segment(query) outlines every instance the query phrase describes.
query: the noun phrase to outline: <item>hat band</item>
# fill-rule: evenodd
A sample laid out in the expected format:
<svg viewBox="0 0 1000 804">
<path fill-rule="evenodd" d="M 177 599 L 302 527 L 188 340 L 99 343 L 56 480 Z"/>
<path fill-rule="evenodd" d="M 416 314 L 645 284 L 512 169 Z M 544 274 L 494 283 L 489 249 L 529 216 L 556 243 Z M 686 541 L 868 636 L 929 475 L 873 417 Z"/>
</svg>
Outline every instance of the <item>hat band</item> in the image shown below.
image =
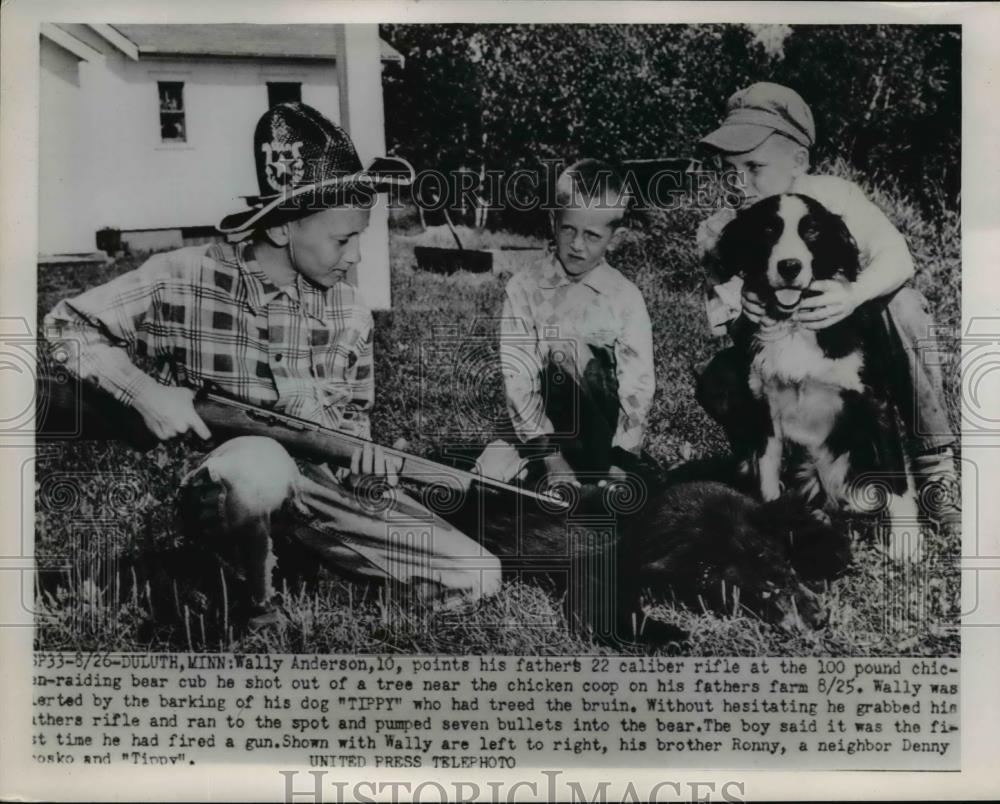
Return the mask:
<svg viewBox="0 0 1000 804">
<path fill-rule="evenodd" d="M 228 227 L 216 226 L 219 232 L 226 235 L 249 231 L 251 227 L 273 210 L 302 195 L 337 186 L 349 186 L 366 185 L 373 189 L 378 185 L 409 186 L 413 180 L 413 167 L 406 163 L 411 175 L 405 178 L 380 177 L 370 170 L 364 170 L 345 176 L 339 176 L 313 183 L 300 185 L 269 200 L 257 199 L 261 205 L 252 204 L 254 215 L 234 226 Z"/>
<path fill-rule="evenodd" d="M 300 195 L 340 183 L 357 183 L 364 177 L 365 171 L 360 172 L 321 181 L 322 182 L 303 183 L 295 185 L 291 188 L 284 188 L 282 192 L 266 195 L 254 195 L 240 196 L 246 200 L 248 207 L 258 209 L 276 202 L 280 204 L 293 199 Z"/>
<path fill-rule="evenodd" d="M 767 127 L 787 135 L 803 146 L 808 147 L 812 145 L 813 141 L 812 135 L 793 120 L 774 112 L 758 108 L 741 107 L 730 111 L 723 125 L 757 125 Z"/>
</svg>

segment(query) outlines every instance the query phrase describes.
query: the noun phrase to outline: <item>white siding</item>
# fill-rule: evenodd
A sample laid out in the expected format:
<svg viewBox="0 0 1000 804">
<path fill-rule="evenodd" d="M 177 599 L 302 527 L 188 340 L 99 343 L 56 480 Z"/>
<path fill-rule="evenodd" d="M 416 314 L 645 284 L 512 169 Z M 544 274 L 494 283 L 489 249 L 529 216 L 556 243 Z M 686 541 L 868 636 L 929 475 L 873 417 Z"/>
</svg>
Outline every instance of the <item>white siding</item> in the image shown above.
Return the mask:
<svg viewBox="0 0 1000 804">
<path fill-rule="evenodd" d="M 96 190 L 89 178 L 90 155 L 85 131 L 79 130 L 86 111 L 78 58 L 45 38 L 41 38 L 40 47 L 39 190 L 39 250 L 43 253 L 89 252 L 95 249 L 94 233 L 100 226 L 89 212 L 93 202 L 92 195 Z"/>
<path fill-rule="evenodd" d="M 307 60 L 272 61 L 246 58 L 157 58 L 142 56 L 134 62 L 82 26 L 62 26 L 105 54 L 83 62 L 43 37 L 41 58 L 40 253 L 85 252 L 95 250 L 95 231 L 107 226 L 125 230 L 171 229 L 214 225 L 225 215 L 245 206 L 241 196 L 258 193 L 252 150 L 254 126 L 268 106 L 268 81 L 301 82 L 302 100 L 338 123 L 343 110 L 350 119 L 350 131 L 364 163 L 386 152 L 381 81 L 381 46 L 376 25 L 348 25 L 342 61 L 350 64 L 346 77 L 339 76 L 336 63 Z M 390 305 L 387 214 L 383 200 L 372 213 L 372 225 L 364 237 L 358 282 L 372 306 L 382 308 Z M 163 143 L 160 135 L 158 81 L 184 82 L 186 143 Z"/>
<path fill-rule="evenodd" d="M 340 110 L 336 65 L 328 62 L 273 65 L 245 60 L 141 59 L 136 63 L 115 52 L 93 62 L 81 62 L 46 39 L 41 40 L 40 251 L 46 253 L 94 250 L 94 233 L 105 225 L 127 230 L 215 225 L 221 217 L 244 206 L 240 196 L 258 193 L 252 151 L 254 125 L 267 107 L 267 81 L 301 81 L 302 99 L 336 121 Z M 160 134 L 157 81 L 183 81 L 187 143 L 162 143 Z"/>
<path fill-rule="evenodd" d="M 96 91 L 110 120 L 110 137 L 100 150 L 106 169 L 126 177 L 117 192 L 102 199 L 102 214 L 121 229 L 136 229 L 214 225 L 223 216 L 244 206 L 240 196 L 258 193 L 253 157 L 253 131 L 259 117 L 267 108 L 267 80 L 301 81 L 303 100 L 335 119 L 339 116 L 339 99 L 335 65 L 305 64 L 281 68 L 242 61 L 191 61 L 143 59 L 135 63 L 116 57 L 117 69 L 102 72 Z M 162 143 L 160 134 L 157 81 L 183 81 L 187 143 Z"/>
<path fill-rule="evenodd" d="M 343 26 L 343 32 L 338 38 L 337 52 L 344 54 L 343 62 L 348 67 L 339 74 L 341 89 L 341 113 L 346 120 L 348 131 L 356 145 L 362 162 L 367 165 L 374 157 L 386 155 L 386 147 L 382 87 L 381 42 L 378 35 L 378 26 L 373 24 L 352 24 Z M 372 210 L 369 227 L 362 236 L 360 245 L 362 260 L 357 269 L 357 285 L 370 306 L 376 309 L 386 309 L 391 307 L 388 235 L 388 211 L 386 199 L 382 194 Z"/>
</svg>

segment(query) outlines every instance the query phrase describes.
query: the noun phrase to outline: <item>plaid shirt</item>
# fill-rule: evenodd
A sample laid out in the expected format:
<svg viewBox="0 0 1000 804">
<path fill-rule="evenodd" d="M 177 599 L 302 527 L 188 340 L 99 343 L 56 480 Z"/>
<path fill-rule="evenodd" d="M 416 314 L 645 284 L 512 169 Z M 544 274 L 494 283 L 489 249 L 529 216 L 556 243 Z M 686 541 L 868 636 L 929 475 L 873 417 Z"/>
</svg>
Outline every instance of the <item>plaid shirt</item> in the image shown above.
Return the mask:
<svg viewBox="0 0 1000 804">
<path fill-rule="evenodd" d="M 354 287 L 344 281 L 327 290 L 318 289 L 297 275 L 294 282 L 279 288 L 268 279 L 254 258 L 252 243 L 189 247 L 153 256 L 139 268 L 74 298 L 60 302 L 44 320 L 48 341 L 73 340 L 79 343 L 81 378 L 90 379 L 128 405 L 155 382 L 196 387 L 210 381 L 241 400 L 274 406 L 280 411 L 361 436 L 370 437 L 369 413 L 374 399 L 372 316 Z M 137 363 L 147 366 L 156 379 L 137 367 Z"/>
<path fill-rule="evenodd" d="M 568 276 L 553 251 L 542 260 L 514 275 L 506 286 L 500 333 L 500 354 L 505 380 L 508 411 L 517 435 L 525 441 L 553 433 L 553 425 L 545 414 L 541 396 L 541 371 L 545 360 L 554 349 L 571 348 L 574 368 L 582 369 L 590 344 L 614 351 L 620 408 L 617 428 L 611 444 L 634 453 L 640 453 L 655 387 L 651 324 L 642 295 L 636 286 L 604 260 L 577 281 Z"/>
</svg>

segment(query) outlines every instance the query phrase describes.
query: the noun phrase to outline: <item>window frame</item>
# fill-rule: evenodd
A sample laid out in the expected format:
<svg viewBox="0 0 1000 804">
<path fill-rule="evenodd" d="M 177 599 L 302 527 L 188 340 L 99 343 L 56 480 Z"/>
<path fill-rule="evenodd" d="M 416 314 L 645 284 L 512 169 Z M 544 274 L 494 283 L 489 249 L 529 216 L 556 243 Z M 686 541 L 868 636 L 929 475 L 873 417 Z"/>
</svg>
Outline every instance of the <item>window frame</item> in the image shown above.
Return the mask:
<svg viewBox="0 0 1000 804">
<path fill-rule="evenodd" d="M 285 80 L 279 81 L 278 80 L 272 81 L 265 81 L 267 93 L 268 110 L 277 104 L 272 99 L 272 87 L 279 86 L 286 87 L 293 86 L 297 86 L 297 96 L 296 101 L 301 102 L 302 96 L 302 91 L 303 81 L 289 81 Z M 278 103 L 287 101 L 276 101 Z"/>
<path fill-rule="evenodd" d="M 186 116 L 185 91 L 185 82 L 173 80 L 157 80 L 157 97 L 161 145 L 187 145 L 189 141 Z M 164 137 L 165 115 L 168 119 L 173 118 L 181 123 L 182 137 Z M 173 109 L 165 107 L 165 101 L 169 100 L 169 94 L 176 87 L 179 104 L 177 108 Z"/>
</svg>

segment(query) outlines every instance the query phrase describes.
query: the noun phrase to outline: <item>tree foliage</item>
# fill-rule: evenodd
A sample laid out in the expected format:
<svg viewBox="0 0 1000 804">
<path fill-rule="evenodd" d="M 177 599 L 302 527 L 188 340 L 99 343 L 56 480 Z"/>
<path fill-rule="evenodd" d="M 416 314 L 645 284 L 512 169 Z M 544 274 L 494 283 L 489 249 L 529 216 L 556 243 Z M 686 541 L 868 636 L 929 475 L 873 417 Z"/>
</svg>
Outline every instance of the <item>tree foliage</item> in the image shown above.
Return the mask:
<svg viewBox="0 0 1000 804">
<path fill-rule="evenodd" d="M 737 89 L 759 79 L 785 83 L 800 92 L 813 109 L 819 132 L 813 160 L 841 157 L 873 177 L 891 181 L 925 207 L 956 203 L 959 191 L 961 29 L 941 26 L 555 25 L 504 25 L 385 25 L 381 34 L 406 57 L 405 68 L 390 68 L 385 77 L 387 131 L 393 152 L 411 159 L 420 169 L 489 171 L 539 170 L 547 159 L 573 160 L 586 155 L 611 160 L 695 156 L 698 139 L 717 125 L 724 114 L 726 98 Z"/>
</svg>

